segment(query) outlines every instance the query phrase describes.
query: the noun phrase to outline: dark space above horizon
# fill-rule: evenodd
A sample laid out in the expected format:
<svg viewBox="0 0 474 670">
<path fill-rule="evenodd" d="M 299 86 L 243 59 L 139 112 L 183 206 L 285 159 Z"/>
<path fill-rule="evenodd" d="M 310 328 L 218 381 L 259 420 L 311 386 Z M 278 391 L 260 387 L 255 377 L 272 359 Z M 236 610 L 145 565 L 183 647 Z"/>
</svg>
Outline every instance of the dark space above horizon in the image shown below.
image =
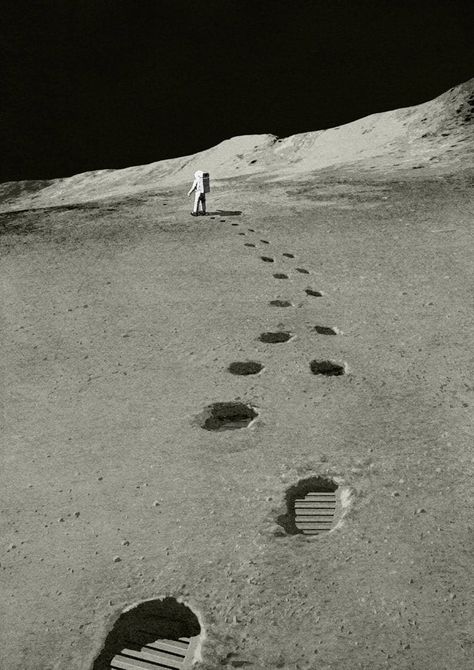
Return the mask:
<svg viewBox="0 0 474 670">
<path fill-rule="evenodd" d="M 202 3 L 185 0 L 82 0 L 78 4 L 49 0 L 39 3 L 20 0 L 4 9 L 2 26 L 1 123 L 2 166 L 0 181 L 61 177 L 89 170 L 125 167 L 195 153 L 236 135 L 268 133 L 283 136 L 340 125 L 373 113 L 421 103 L 474 76 L 473 2 L 465 0 L 370 1 L 276 0 L 208 0 Z"/>
</svg>

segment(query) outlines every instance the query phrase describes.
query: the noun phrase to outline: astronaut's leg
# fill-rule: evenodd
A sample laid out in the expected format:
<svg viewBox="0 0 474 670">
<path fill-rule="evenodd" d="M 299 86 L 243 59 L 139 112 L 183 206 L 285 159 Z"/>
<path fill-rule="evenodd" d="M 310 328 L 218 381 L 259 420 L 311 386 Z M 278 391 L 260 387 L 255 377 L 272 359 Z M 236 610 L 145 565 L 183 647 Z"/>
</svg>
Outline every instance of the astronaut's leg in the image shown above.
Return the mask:
<svg viewBox="0 0 474 670">
<path fill-rule="evenodd" d="M 194 207 L 193 212 L 194 214 L 198 214 L 199 204 L 200 197 L 200 193 L 196 192 L 195 194 L 194 203 Z"/>
<path fill-rule="evenodd" d="M 206 213 L 206 197 L 204 193 L 203 194 L 202 192 L 200 201 L 201 203 L 202 214 L 205 215 Z"/>
</svg>

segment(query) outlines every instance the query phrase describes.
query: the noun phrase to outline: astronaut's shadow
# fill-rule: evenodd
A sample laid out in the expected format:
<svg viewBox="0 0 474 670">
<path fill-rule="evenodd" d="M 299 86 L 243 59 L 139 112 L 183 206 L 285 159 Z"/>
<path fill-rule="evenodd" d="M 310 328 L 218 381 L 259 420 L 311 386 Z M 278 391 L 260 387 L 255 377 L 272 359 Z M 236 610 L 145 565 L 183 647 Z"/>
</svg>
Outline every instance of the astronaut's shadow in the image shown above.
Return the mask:
<svg viewBox="0 0 474 670">
<path fill-rule="evenodd" d="M 209 211 L 208 210 L 207 215 L 229 216 L 238 216 L 242 214 L 242 210 L 217 210 L 215 211 Z"/>
</svg>

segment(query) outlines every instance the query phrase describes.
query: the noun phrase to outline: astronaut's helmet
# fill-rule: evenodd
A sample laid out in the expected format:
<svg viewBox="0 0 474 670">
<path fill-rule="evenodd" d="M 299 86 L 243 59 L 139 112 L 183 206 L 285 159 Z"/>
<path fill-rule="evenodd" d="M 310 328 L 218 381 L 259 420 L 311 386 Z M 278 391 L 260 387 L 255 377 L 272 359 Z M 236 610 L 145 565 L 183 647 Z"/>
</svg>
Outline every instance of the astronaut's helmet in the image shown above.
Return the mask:
<svg viewBox="0 0 474 670">
<path fill-rule="evenodd" d="M 201 178 L 202 178 L 204 174 L 203 171 L 199 170 L 195 172 L 194 175 L 196 179 Z"/>
</svg>

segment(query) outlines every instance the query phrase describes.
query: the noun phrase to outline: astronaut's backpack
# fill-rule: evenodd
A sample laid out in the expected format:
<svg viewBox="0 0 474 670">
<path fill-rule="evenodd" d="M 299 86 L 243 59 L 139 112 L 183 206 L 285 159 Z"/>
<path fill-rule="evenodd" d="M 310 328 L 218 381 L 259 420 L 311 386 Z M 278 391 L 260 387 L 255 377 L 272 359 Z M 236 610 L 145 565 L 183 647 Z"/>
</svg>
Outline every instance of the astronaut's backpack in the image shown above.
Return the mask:
<svg viewBox="0 0 474 670">
<path fill-rule="evenodd" d="M 198 191 L 204 192 L 205 193 L 209 193 L 210 191 L 210 177 L 208 172 L 201 172 L 197 174 L 198 184 Z"/>
</svg>

